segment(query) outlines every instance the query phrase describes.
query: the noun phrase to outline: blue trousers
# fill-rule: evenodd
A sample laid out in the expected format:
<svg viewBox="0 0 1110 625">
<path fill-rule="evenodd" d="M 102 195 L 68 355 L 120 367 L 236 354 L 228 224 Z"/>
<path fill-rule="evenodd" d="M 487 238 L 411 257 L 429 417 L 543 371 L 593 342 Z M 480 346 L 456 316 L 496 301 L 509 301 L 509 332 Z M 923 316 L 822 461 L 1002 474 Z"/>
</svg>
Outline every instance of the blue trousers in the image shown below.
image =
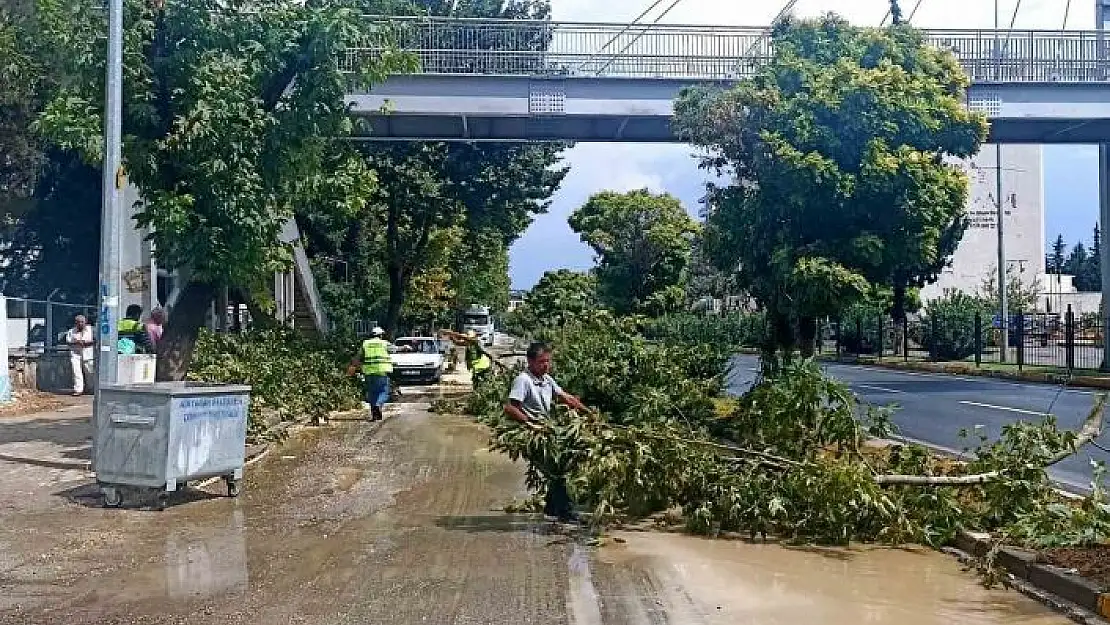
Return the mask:
<svg viewBox="0 0 1110 625">
<path fill-rule="evenodd" d="M 390 383 L 388 375 L 367 375 L 365 378 L 365 401 L 371 405 L 379 408 L 388 402 L 390 395 Z"/>
</svg>

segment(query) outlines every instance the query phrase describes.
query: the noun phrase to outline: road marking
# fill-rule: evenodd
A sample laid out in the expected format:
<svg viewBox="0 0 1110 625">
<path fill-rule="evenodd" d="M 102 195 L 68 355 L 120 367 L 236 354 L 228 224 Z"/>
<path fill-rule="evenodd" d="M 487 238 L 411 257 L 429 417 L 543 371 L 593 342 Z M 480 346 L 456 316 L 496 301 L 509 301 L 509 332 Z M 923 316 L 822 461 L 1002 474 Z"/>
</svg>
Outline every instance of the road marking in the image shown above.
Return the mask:
<svg viewBox="0 0 1110 625">
<path fill-rule="evenodd" d="M 861 384 L 855 384 L 855 386 L 859 388 L 884 392 L 900 394 L 904 394 L 907 392 L 901 390 L 869 385 Z"/>
<path fill-rule="evenodd" d="M 953 380 L 985 384 L 995 384 L 1021 387 L 1026 388 L 1036 388 L 1049 389 L 1066 393 L 1085 395 L 1093 395 L 1097 392 L 1065 387 L 1061 388 L 1060 384 L 1033 382 L 1023 382 L 983 376 L 964 376 L 956 374 L 925 372 L 857 364 L 840 363 L 833 361 L 824 364 L 888 374 L 930 378 L 941 380 Z"/>
<path fill-rule="evenodd" d="M 1049 415 L 1049 413 L 1039 412 L 1016 408 L 969 401 L 958 401 L 962 404 L 979 407 L 988 408 L 1005 411 L 1044 417 Z"/>
</svg>

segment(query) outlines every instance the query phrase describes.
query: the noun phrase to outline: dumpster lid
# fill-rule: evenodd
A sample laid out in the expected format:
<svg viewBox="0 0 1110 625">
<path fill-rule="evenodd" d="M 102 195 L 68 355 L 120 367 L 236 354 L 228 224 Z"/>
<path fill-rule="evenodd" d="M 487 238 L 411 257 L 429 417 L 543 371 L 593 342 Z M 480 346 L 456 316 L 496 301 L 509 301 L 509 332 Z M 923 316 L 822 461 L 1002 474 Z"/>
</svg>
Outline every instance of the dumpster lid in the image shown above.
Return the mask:
<svg viewBox="0 0 1110 625">
<path fill-rule="evenodd" d="M 173 396 L 177 395 L 236 394 L 249 394 L 251 390 L 250 385 L 213 383 L 190 381 L 181 381 L 179 382 L 158 382 L 146 384 L 123 384 L 103 385 L 103 390 L 118 391 L 132 393 L 143 393 Z"/>
</svg>

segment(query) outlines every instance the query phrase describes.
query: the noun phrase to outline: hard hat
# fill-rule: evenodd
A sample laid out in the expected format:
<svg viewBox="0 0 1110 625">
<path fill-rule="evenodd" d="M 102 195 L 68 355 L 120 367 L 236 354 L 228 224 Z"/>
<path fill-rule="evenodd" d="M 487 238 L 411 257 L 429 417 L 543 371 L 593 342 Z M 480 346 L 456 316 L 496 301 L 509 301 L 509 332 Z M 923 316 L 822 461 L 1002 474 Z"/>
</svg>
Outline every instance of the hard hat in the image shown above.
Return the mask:
<svg viewBox="0 0 1110 625">
<path fill-rule="evenodd" d="M 476 338 L 477 336 L 476 332 L 473 330 L 468 330 L 466 336 L 469 338 Z"/>
<path fill-rule="evenodd" d="M 375 336 L 379 336 L 384 334 L 386 332 L 380 327 L 375 327 L 371 330 L 371 334 Z"/>
</svg>

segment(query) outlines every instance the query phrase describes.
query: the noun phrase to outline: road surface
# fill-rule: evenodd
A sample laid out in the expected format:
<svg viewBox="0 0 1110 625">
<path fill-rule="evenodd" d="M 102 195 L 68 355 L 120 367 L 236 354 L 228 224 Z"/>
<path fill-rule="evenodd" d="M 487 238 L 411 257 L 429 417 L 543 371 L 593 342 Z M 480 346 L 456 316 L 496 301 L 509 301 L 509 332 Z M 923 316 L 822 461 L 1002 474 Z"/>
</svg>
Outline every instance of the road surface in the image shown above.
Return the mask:
<svg viewBox="0 0 1110 625">
<path fill-rule="evenodd" d="M 893 420 L 902 436 L 957 452 L 977 445 L 974 429 L 979 426 L 986 435 L 994 439 L 999 436 L 1004 425 L 1018 421 L 1040 421 L 1049 413 L 1055 415 L 1062 427 L 1077 429 L 1082 423 L 1093 405 L 1094 393 L 1083 389 L 1069 389 L 1051 385 L 1013 382 L 984 378 L 901 371 L 835 363 L 823 363 L 823 367 L 831 376 L 846 383 L 864 400 L 875 405 L 897 405 Z M 1092 475 L 1091 459 L 1110 462 L 1110 454 L 1088 445 L 1083 451 L 1051 468 L 1050 475 L 1069 490 L 1087 492 Z M 750 386 L 758 371 L 758 357 L 744 355 L 736 357 L 729 388 L 730 392 L 741 392 Z M 1110 448 L 1110 433 L 1105 433 L 1097 442 Z M 966 428 L 973 436 L 962 440 L 958 433 Z"/>
<path fill-rule="evenodd" d="M 498 509 L 524 493 L 523 466 L 487 449 L 488 432 L 469 418 L 430 414 L 422 404 L 389 405 L 383 425 L 338 419 L 328 428 L 309 430 L 247 470 L 245 493 L 235 500 L 196 490 L 164 511 L 100 508 L 88 476 L 34 463 L 22 455 L 47 446 L 44 429 L 71 428 L 65 420 L 0 423 L 0 492 L 0 530 L 0 625 L 489 625 L 782 625 L 800 623 L 922 625 L 1064 625 L 1070 621 L 1013 591 L 987 590 L 953 558 L 925 549 L 814 549 L 630 531 L 598 549 L 586 533 L 548 524 L 536 515 L 504 513 Z M 56 439 L 64 453 L 77 437 Z"/>
</svg>

